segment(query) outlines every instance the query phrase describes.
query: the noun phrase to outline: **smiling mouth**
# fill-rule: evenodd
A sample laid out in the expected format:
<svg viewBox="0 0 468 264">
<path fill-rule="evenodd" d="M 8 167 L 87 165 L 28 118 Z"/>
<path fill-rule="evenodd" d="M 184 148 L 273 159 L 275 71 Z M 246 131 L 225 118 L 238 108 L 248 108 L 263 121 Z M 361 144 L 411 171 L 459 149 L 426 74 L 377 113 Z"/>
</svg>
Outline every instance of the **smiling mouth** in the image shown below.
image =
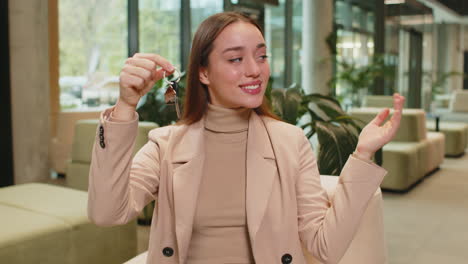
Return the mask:
<svg viewBox="0 0 468 264">
<path fill-rule="evenodd" d="M 260 86 L 258 83 L 257 85 L 253 85 L 245 86 L 241 87 L 244 89 L 253 90 L 259 88 Z"/>
<path fill-rule="evenodd" d="M 253 95 L 255 95 L 261 92 L 261 82 L 259 82 L 255 84 L 245 85 L 241 85 L 240 87 L 243 92 Z"/>
</svg>

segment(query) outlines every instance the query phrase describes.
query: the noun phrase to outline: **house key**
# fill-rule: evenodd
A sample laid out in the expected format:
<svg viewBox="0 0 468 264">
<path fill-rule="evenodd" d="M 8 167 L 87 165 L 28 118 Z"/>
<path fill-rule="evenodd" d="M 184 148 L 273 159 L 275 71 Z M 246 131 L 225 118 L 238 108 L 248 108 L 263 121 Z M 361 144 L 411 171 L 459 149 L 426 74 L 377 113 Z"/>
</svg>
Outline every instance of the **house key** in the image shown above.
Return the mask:
<svg viewBox="0 0 468 264">
<path fill-rule="evenodd" d="M 177 117 L 180 118 L 180 110 L 179 106 L 177 93 L 179 89 L 178 83 L 180 80 L 180 73 L 177 69 L 175 70 L 179 73 L 179 77 L 177 80 L 173 81 L 168 81 L 164 79 L 164 82 L 168 85 L 166 91 L 164 95 L 166 104 L 170 105 L 174 104 L 176 109 Z M 164 76 L 163 78 L 165 78 L 165 72 L 164 71 Z"/>
</svg>

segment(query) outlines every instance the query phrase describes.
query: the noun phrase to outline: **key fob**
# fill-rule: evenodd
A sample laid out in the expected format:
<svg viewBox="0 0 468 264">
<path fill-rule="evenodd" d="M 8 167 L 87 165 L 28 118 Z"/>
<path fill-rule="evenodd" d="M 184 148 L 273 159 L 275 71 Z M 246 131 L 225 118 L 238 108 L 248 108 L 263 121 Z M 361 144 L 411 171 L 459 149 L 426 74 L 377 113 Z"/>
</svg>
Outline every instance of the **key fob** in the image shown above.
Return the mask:
<svg viewBox="0 0 468 264">
<path fill-rule="evenodd" d="M 177 94 L 173 87 L 173 84 L 169 85 L 166 91 L 164 97 L 165 95 L 165 100 L 166 104 L 173 104 L 175 103 Z"/>
</svg>

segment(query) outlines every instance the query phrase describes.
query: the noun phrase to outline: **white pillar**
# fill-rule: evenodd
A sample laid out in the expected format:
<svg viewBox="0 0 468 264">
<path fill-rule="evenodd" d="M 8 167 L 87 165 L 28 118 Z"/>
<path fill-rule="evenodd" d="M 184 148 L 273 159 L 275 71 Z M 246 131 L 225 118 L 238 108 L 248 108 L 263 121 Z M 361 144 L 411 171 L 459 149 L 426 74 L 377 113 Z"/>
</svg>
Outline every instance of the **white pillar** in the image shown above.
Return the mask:
<svg viewBox="0 0 468 264">
<path fill-rule="evenodd" d="M 332 78 L 332 64 L 330 60 L 331 55 L 328 47 L 326 43 L 326 39 L 333 30 L 333 1 L 325 0 L 303 0 L 303 31 L 302 42 L 303 50 L 302 85 L 305 93 L 312 93 L 329 94 L 330 90 L 326 83 Z"/>
<path fill-rule="evenodd" d="M 439 36 L 438 37 L 438 48 L 439 70 L 440 73 L 444 73 L 453 71 L 463 73 L 463 33 L 462 26 L 457 24 L 439 24 L 438 27 Z M 446 83 L 446 92 L 449 93 L 458 90 L 462 89 L 463 81 L 461 77 L 456 76 L 454 77 L 449 77 Z"/>
</svg>

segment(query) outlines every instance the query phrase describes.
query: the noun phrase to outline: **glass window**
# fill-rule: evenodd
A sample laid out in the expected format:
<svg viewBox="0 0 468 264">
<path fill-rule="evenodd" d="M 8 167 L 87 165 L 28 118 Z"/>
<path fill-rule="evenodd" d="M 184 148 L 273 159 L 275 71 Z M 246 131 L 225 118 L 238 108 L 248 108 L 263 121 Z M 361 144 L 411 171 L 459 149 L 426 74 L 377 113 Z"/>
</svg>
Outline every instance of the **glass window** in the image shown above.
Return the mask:
<svg viewBox="0 0 468 264">
<path fill-rule="evenodd" d="M 374 14 L 373 12 L 367 12 L 367 21 L 366 23 L 367 31 L 371 33 L 374 33 L 375 27 L 374 29 L 375 25 L 375 21 Z"/>
<path fill-rule="evenodd" d="M 284 76 L 285 68 L 284 70 L 285 62 L 284 60 L 285 48 L 285 0 L 280 0 L 278 6 L 274 6 L 268 5 L 265 8 L 265 37 L 267 45 L 270 55 L 270 67 L 272 86 L 274 88 L 284 88 Z"/>
<path fill-rule="evenodd" d="M 354 28 L 363 29 L 365 28 L 364 21 L 365 21 L 364 17 L 364 13 L 360 7 L 356 6 L 352 6 L 352 27 Z"/>
<path fill-rule="evenodd" d="M 71 109 L 83 110 L 90 109 L 100 109 L 114 104 L 118 97 L 118 76 L 124 61 L 127 56 L 127 0 L 114 0 L 110 5 L 108 1 L 98 0 L 59 0 L 59 41 L 60 77 L 59 81 L 60 89 L 60 104 L 62 110 Z"/>
<path fill-rule="evenodd" d="M 223 0 L 191 0 L 190 4 L 191 4 L 191 33 L 193 37 L 198 27 L 202 21 L 211 15 L 215 14 L 223 11 Z"/>
<path fill-rule="evenodd" d="M 340 1 L 336 1 L 335 8 L 336 8 L 335 15 L 335 23 L 340 25 L 349 26 L 351 23 L 351 6 L 346 2 Z"/>
<path fill-rule="evenodd" d="M 303 0 L 295 0 L 293 3 L 293 56 L 292 65 L 293 69 L 292 78 L 292 82 L 300 85 L 302 81 L 302 30 L 303 16 L 302 12 Z"/>
<path fill-rule="evenodd" d="M 139 38 L 140 52 L 149 53 L 156 53 L 166 58 L 175 66 L 180 68 L 180 1 L 146 0 L 139 0 Z"/>
</svg>

